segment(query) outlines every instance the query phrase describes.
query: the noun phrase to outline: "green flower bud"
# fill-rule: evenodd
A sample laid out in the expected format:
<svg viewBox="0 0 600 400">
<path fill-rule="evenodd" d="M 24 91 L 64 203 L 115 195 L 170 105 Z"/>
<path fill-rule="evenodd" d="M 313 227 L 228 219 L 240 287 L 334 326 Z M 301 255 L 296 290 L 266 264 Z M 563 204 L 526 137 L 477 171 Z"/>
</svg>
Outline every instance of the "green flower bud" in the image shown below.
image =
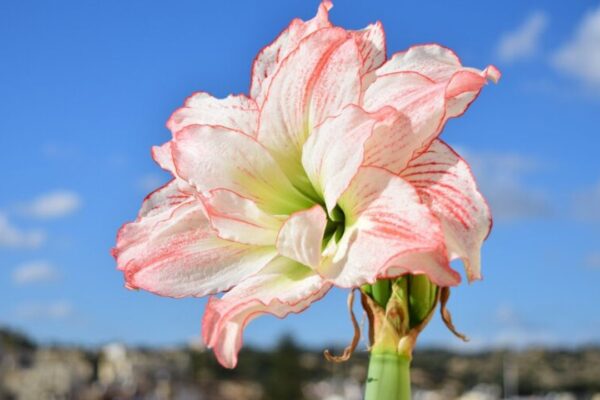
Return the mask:
<svg viewBox="0 0 600 400">
<path fill-rule="evenodd" d="M 419 325 L 425 320 L 437 303 L 437 286 L 432 283 L 426 275 L 408 275 L 408 282 L 410 325 L 411 328 Z"/>
</svg>

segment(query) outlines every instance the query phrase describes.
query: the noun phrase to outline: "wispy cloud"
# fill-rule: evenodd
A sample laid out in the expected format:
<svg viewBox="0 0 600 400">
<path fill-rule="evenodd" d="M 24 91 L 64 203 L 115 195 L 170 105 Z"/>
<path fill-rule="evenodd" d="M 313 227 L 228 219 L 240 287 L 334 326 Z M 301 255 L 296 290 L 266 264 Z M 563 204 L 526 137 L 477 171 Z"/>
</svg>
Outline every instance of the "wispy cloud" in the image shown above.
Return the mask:
<svg viewBox="0 0 600 400">
<path fill-rule="evenodd" d="M 149 174 L 143 176 L 136 182 L 136 186 L 143 192 L 149 192 L 157 189 L 166 183 L 166 179 L 156 174 Z"/>
<path fill-rule="evenodd" d="M 108 166 L 112 168 L 116 168 L 117 169 L 126 167 L 129 163 L 130 161 L 126 155 L 115 153 L 109 156 L 106 161 Z"/>
<path fill-rule="evenodd" d="M 591 269 L 599 269 L 600 271 L 600 251 L 595 251 L 588 254 L 587 255 L 584 260 L 584 266 Z"/>
<path fill-rule="evenodd" d="M 63 190 L 60 190 L 44 194 L 43 194 L 29 202 L 18 205 L 18 208 L 22 213 L 30 217 L 42 219 L 47 219 L 63 217 L 73 213 L 80 208 L 82 201 L 80 196 L 76 193 L 72 191 Z"/>
<path fill-rule="evenodd" d="M 525 325 L 524 320 L 516 311 L 512 306 L 506 304 L 502 304 L 496 309 L 494 317 L 495 322 L 503 326 L 508 326 L 512 327 Z"/>
<path fill-rule="evenodd" d="M 572 38 L 552 56 L 552 62 L 555 67 L 582 80 L 585 84 L 600 86 L 600 6 L 598 8 L 587 13 L 580 22 Z"/>
<path fill-rule="evenodd" d="M 24 249 L 36 248 L 40 246 L 44 243 L 46 236 L 44 232 L 40 230 L 22 230 L 11 224 L 6 215 L 0 213 L 0 247 L 11 248 L 26 248 Z"/>
<path fill-rule="evenodd" d="M 30 262 L 20 265 L 14 269 L 12 276 L 13 283 L 17 285 L 25 285 L 37 283 L 45 283 L 58 280 L 60 275 L 55 267 L 47 261 L 40 260 Z"/>
<path fill-rule="evenodd" d="M 582 190 L 575 194 L 573 200 L 572 212 L 576 218 L 584 222 L 596 223 L 600 222 L 600 180 L 598 183 Z"/>
<path fill-rule="evenodd" d="M 41 150 L 43 156 L 48 159 L 55 160 L 63 160 L 72 159 L 78 156 L 80 152 L 76 147 L 63 143 L 59 143 L 54 142 L 50 143 L 46 143 L 42 145 Z"/>
<path fill-rule="evenodd" d="M 61 300 L 47 303 L 26 303 L 18 306 L 15 310 L 15 314 L 19 319 L 34 320 L 44 319 L 55 320 L 63 320 L 68 319 L 74 316 L 74 307 L 69 301 Z"/>
<path fill-rule="evenodd" d="M 584 265 L 586 268 L 595 269 L 599 269 L 600 271 L 600 251 L 592 251 L 585 256 L 584 261 Z"/>
<path fill-rule="evenodd" d="M 528 58 L 536 54 L 539 50 L 540 40 L 548 25 L 549 20 L 546 14 L 542 11 L 538 11 L 533 13 L 519 26 L 514 30 L 503 34 L 498 44 L 496 51 L 498 58 L 502 61 L 508 63 Z"/>
<path fill-rule="evenodd" d="M 517 349 L 541 345 L 554 346 L 561 342 L 559 337 L 545 326 L 536 322 L 532 322 L 532 317 L 525 315 L 516 307 L 510 304 L 505 303 L 497 306 L 497 309 L 490 309 L 489 318 L 485 322 L 480 324 L 480 330 L 476 329 L 466 332 L 470 340 L 466 343 L 460 341 L 454 340 L 443 342 L 443 345 L 461 351 L 470 352 L 493 348 L 506 348 Z"/>
<path fill-rule="evenodd" d="M 542 189 L 533 187 L 525 182 L 526 176 L 540 169 L 540 163 L 530 157 L 515 153 L 507 153 L 486 151 L 478 152 L 462 149 L 458 147 L 459 151 L 471 165 L 482 192 L 490 204 L 495 221 L 511 221 L 523 219 L 545 217 L 552 214 L 551 206 L 548 200 L 548 196 Z"/>
<path fill-rule="evenodd" d="M 556 336 L 541 327 L 531 323 L 528 319 L 521 315 L 516 308 L 507 304 L 502 304 L 496 310 L 494 318 L 496 326 L 495 334 L 489 337 L 489 345 L 493 347 L 521 347 L 531 345 L 547 344 L 548 345 L 554 344 L 559 340 Z"/>
</svg>

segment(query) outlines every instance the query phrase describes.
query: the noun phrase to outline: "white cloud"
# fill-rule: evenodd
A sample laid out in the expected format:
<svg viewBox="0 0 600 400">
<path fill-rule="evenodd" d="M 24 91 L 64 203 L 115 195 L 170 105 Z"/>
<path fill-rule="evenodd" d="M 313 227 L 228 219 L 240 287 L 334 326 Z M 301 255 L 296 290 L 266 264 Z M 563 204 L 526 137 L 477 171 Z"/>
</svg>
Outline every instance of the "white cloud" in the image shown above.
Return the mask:
<svg viewBox="0 0 600 400">
<path fill-rule="evenodd" d="M 479 351 L 492 348 L 506 348 L 519 349 L 531 346 L 547 345 L 552 346 L 561 343 L 561 338 L 540 323 L 530 322 L 536 318 L 524 314 L 517 308 L 510 304 L 501 304 L 495 309 L 490 309 L 489 319 L 481 323 L 479 329 L 473 328 L 465 332 L 469 338 L 469 342 L 465 343 L 450 337 L 436 344 L 444 346 L 463 352 Z"/>
<path fill-rule="evenodd" d="M 156 174 L 149 174 L 141 177 L 137 182 L 137 186 L 141 191 L 145 192 L 149 192 L 153 191 L 157 189 L 166 183 L 166 180 L 162 177 Z"/>
<path fill-rule="evenodd" d="M 71 159 L 79 156 L 80 151 L 74 146 L 63 143 L 44 143 L 41 148 L 42 155 L 46 158 L 54 160 L 62 160 Z"/>
<path fill-rule="evenodd" d="M 13 283 L 20 285 L 24 285 L 36 283 L 51 282 L 56 280 L 59 278 L 59 274 L 53 265 L 45 261 L 34 261 L 17 266 L 13 272 L 12 277 Z"/>
<path fill-rule="evenodd" d="M 594 269 L 599 269 L 600 271 L 600 251 L 595 251 L 597 252 L 592 252 L 587 255 L 584 260 L 584 264 L 587 268 Z"/>
<path fill-rule="evenodd" d="M 561 342 L 557 336 L 551 332 L 542 329 L 534 330 L 530 330 L 518 328 L 514 328 L 510 329 L 504 329 L 497 332 L 491 339 L 489 343 L 491 347 L 498 347 L 503 348 L 507 347 L 516 348 L 521 348 L 533 346 L 555 346 Z"/>
<path fill-rule="evenodd" d="M 587 13 L 579 24 L 572 39 L 568 42 L 553 55 L 552 62 L 556 68 L 579 78 L 584 82 L 593 85 L 600 85 L 600 6 L 598 8 Z"/>
<path fill-rule="evenodd" d="M 548 25 L 548 17 L 544 12 L 538 11 L 530 15 L 525 22 L 513 31 L 505 33 L 500 39 L 496 52 L 500 60 L 504 62 L 513 62 L 522 59 L 528 58 L 536 54 L 539 49 L 539 44 L 541 37 Z"/>
<path fill-rule="evenodd" d="M 493 335 L 489 337 L 488 345 L 494 347 L 522 347 L 531 345 L 554 344 L 558 341 L 556 336 L 541 327 L 531 323 L 512 306 L 507 304 L 502 304 L 496 309 L 495 316 L 495 322 L 497 326 Z"/>
<path fill-rule="evenodd" d="M 126 167 L 129 163 L 129 159 L 125 155 L 121 154 L 115 154 L 117 153 L 110 155 L 107 160 L 107 163 L 109 167 L 118 169 Z"/>
<path fill-rule="evenodd" d="M 523 324 L 521 317 L 519 316 L 514 308 L 506 304 L 502 304 L 496 309 L 495 316 L 495 321 L 504 326 L 519 326 Z"/>
<path fill-rule="evenodd" d="M 19 208 L 25 215 L 36 218 L 46 219 L 62 217 L 71 214 L 81 207 L 81 198 L 77 193 L 70 191 L 60 190 L 41 195 L 30 202 L 20 205 Z"/>
<path fill-rule="evenodd" d="M 16 316 L 21 319 L 26 319 L 37 320 L 41 319 L 62 320 L 70 318 L 74 315 L 74 309 L 71 303 L 67 301 L 62 300 L 46 303 L 28 303 L 18 306 L 15 311 Z"/>
<path fill-rule="evenodd" d="M 574 195 L 574 198 L 572 210 L 575 217 L 582 221 L 596 223 L 600 222 L 600 180 L 598 183 L 586 189 L 582 190 Z"/>
<path fill-rule="evenodd" d="M 482 192 L 490 204 L 495 221 L 512 221 L 522 219 L 544 217 L 549 216 L 552 212 L 547 196 L 544 191 L 524 182 L 526 176 L 540 169 L 540 163 L 533 159 L 516 153 L 484 152 L 475 152 L 459 148 L 459 151 L 471 166 Z"/>
<path fill-rule="evenodd" d="M 44 232 L 40 230 L 33 230 L 25 231 L 13 226 L 4 214 L 0 213 L 0 247 L 15 248 L 36 248 L 42 245 L 46 238 L 46 236 Z"/>
</svg>

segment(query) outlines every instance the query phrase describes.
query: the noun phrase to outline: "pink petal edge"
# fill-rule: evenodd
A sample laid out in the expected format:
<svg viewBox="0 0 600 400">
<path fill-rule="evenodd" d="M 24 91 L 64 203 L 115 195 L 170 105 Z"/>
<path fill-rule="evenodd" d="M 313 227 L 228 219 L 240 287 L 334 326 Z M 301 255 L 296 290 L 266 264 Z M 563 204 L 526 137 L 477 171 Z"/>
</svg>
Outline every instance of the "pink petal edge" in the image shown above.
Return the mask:
<svg viewBox="0 0 600 400">
<path fill-rule="evenodd" d="M 282 318 L 291 313 L 298 313 L 304 310 L 312 303 L 322 298 L 331 289 L 331 284 L 324 281 L 310 269 L 283 257 L 278 257 L 260 272 L 242 282 L 221 298 L 211 297 L 208 302 L 202 323 L 202 336 L 207 347 L 212 348 L 220 364 L 227 368 L 234 368 L 237 363 L 237 356 L 242 344 L 244 329 L 251 320 L 266 313 Z"/>
</svg>

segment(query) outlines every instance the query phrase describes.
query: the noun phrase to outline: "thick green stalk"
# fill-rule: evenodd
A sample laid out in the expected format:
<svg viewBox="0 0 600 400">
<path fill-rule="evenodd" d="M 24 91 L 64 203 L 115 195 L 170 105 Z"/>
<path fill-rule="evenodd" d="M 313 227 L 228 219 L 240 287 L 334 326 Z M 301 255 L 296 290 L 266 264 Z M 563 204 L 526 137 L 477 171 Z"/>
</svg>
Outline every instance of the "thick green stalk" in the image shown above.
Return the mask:
<svg viewBox="0 0 600 400">
<path fill-rule="evenodd" d="M 372 343 L 366 387 L 365 400 L 410 400 L 411 396 L 410 367 L 410 362 L 417 337 L 429 320 L 438 300 L 438 288 L 424 275 L 406 275 L 394 280 L 386 279 L 379 280 L 371 285 L 365 285 L 362 289 L 363 293 L 369 297 L 365 308 L 369 310 L 370 326 L 372 330 Z"/>
<path fill-rule="evenodd" d="M 365 400 L 411 400 L 410 368 L 410 361 L 407 356 L 395 353 L 371 353 L 370 357 L 366 389 Z"/>
</svg>

